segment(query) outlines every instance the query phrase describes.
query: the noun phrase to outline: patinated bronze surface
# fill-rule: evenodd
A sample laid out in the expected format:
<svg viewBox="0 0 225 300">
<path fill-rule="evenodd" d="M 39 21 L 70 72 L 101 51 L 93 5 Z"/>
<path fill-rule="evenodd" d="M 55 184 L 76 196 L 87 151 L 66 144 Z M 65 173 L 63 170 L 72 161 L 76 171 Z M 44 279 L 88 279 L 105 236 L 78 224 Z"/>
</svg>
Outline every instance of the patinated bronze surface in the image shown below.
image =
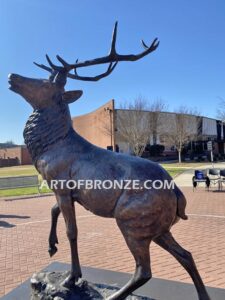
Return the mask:
<svg viewBox="0 0 225 300">
<path fill-rule="evenodd" d="M 159 44 L 155 39 L 149 48 L 143 41 L 145 51 L 137 55 L 117 55 L 115 48 L 117 28 L 117 23 L 114 29 L 110 54 L 104 57 L 68 65 L 61 57 L 56 56 L 63 66 L 55 66 L 47 56 L 50 67 L 43 65 L 36 64 L 51 73 L 49 80 L 27 78 L 14 74 L 9 75 L 10 90 L 20 94 L 34 109 L 26 124 L 24 132 L 25 142 L 31 154 L 34 163 L 38 171 L 49 184 L 54 180 L 102 180 L 138 180 L 142 184 L 147 180 L 173 180 L 166 171 L 157 164 L 147 160 L 105 150 L 91 144 L 76 133 L 72 126 L 68 104 L 74 102 L 82 95 L 82 91 L 73 91 L 65 92 L 64 87 L 66 83 L 67 77 L 80 80 L 98 80 L 110 74 L 115 67 L 118 61 L 134 61 L 154 51 Z M 66 225 L 71 251 L 71 271 L 61 285 L 70 287 L 82 277 L 77 248 L 77 230 L 74 203 L 76 201 L 95 214 L 104 217 L 115 218 L 117 223 L 136 262 L 136 270 L 130 281 L 121 289 L 107 299 L 123 299 L 151 278 L 149 245 L 153 241 L 173 255 L 187 271 L 193 279 L 200 300 L 210 300 L 190 253 L 181 247 L 174 239 L 170 231 L 171 226 L 181 218 L 187 219 L 185 213 L 186 199 L 176 185 L 174 189 L 144 189 L 140 190 L 132 189 L 86 189 L 82 187 L 72 190 L 67 188 L 59 189 L 53 188 L 58 203 L 52 209 L 52 222 L 49 240 L 49 252 L 52 256 L 57 250 L 56 245 L 58 241 L 56 232 L 57 220 L 60 212 L 62 212 Z M 77 68 L 109 62 L 109 66 L 106 72 L 94 77 L 84 77 L 77 75 Z M 69 72 L 73 70 L 74 74 Z"/>
<path fill-rule="evenodd" d="M 32 292 L 31 296 L 31 300 L 68 300 L 92 300 L 90 299 L 100 300 L 107 299 L 111 295 L 120 289 L 117 287 L 104 284 L 98 284 L 81 280 L 74 285 L 69 287 L 62 286 L 62 283 L 68 275 L 68 272 L 41 272 L 37 274 L 33 274 L 31 280 Z M 151 298 L 135 295 L 132 294 L 125 299 L 130 300 L 156 300 Z"/>
</svg>

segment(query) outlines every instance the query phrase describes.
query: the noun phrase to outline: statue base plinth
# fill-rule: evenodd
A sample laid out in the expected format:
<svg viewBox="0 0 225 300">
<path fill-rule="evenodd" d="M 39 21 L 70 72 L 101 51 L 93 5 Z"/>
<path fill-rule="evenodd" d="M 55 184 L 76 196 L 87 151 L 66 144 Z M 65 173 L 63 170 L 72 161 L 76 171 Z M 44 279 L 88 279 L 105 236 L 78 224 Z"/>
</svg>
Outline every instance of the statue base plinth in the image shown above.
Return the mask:
<svg viewBox="0 0 225 300">
<path fill-rule="evenodd" d="M 152 279 L 133 293 L 144 296 L 141 299 L 146 299 L 169 300 L 196 300 L 198 299 L 195 287 L 191 284 L 155 278 Z M 132 275 L 132 274 L 111 271 L 102 269 L 87 267 L 82 267 L 83 280 L 84 279 L 88 281 L 88 285 L 95 290 L 95 286 L 98 293 L 101 295 L 114 293 L 117 290 L 128 282 Z M 17 287 L 6 295 L 1 298 L 1 300 L 31 300 L 31 280 L 29 279 Z M 38 273 L 39 274 L 45 274 L 49 273 L 56 274 L 68 274 L 68 270 L 70 270 L 70 265 L 58 262 L 54 262 Z M 225 289 L 221 289 L 209 287 L 207 289 L 212 299 L 221 300 L 225 300 Z M 60 296 L 55 296 L 55 300 L 60 300 Z M 47 298 L 43 297 L 42 300 L 48 300 L 52 298 Z M 33 292 L 33 297 L 38 295 Z M 46 288 L 43 284 L 43 289 L 47 289 Z M 109 290 L 104 291 L 105 287 Z M 95 285 L 91 283 L 95 281 Z M 79 299 L 78 297 L 73 299 Z"/>
<path fill-rule="evenodd" d="M 105 299 L 118 290 L 119 288 L 114 286 L 110 286 L 105 284 L 101 284 L 93 283 L 83 280 L 81 280 L 72 287 L 67 288 L 62 285 L 63 282 L 68 275 L 68 272 L 41 272 L 33 275 L 31 279 L 31 300 L 86 300 L 91 299 L 96 300 Z M 135 295 L 131 295 L 126 298 L 128 300 L 154 300 L 149 298 Z"/>
</svg>

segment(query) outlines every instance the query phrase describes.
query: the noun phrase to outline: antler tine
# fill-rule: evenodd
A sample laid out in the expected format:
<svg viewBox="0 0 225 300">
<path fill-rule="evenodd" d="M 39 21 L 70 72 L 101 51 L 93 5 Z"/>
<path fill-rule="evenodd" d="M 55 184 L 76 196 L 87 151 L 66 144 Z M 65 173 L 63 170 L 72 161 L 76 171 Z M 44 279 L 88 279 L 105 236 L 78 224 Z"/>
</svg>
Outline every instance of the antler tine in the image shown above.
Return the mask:
<svg viewBox="0 0 225 300">
<path fill-rule="evenodd" d="M 73 67 L 71 67 L 71 65 L 66 62 L 61 56 L 57 55 L 56 57 L 67 71 L 69 71 L 73 69 Z"/>
<path fill-rule="evenodd" d="M 115 49 L 116 43 L 117 33 L 118 21 L 116 21 L 114 27 L 113 31 L 112 40 L 110 52 L 109 56 L 114 57 L 112 56 L 116 55 L 116 47 Z"/>
<path fill-rule="evenodd" d="M 68 71 L 72 69 L 68 67 L 71 66 L 63 60 L 59 55 L 57 55 L 57 59 L 62 63 L 63 67 L 57 66 L 54 64 L 53 63 L 50 59 L 48 55 L 46 53 L 46 58 L 50 66 L 49 68 L 48 66 L 41 64 L 37 64 L 39 63 L 34 62 L 35 65 L 43 69 L 52 73 L 54 71 L 63 71 L 65 68 L 67 72 Z"/>
<path fill-rule="evenodd" d="M 115 64 L 111 63 L 110 64 L 107 71 L 110 71 L 110 74 L 112 72 L 118 63 L 118 62 L 113 63 Z"/>
<path fill-rule="evenodd" d="M 108 67 L 107 71 L 99 75 L 93 77 L 79 76 L 77 73 L 76 67 L 74 70 L 75 75 L 74 73 L 74 75 L 70 74 L 68 75 L 72 75 L 69 77 L 77 80 L 90 81 L 97 81 L 109 75 L 113 71 L 116 66 L 118 62 L 113 63 L 111 62 Z"/>
<path fill-rule="evenodd" d="M 149 48 L 148 46 L 147 46 L 143 40 L 141 40 L 141 42 L 144 48 L 147 50 L 151 49 L 151 51 L 153 51 L 158 47 L 160 42 L 159 42 L 157 38 L 155 38 Z"/>
<path fill-rule="evenodd" d="M 58 70 L 53 70 L 53 69 L 45 65 L 36 63 L 37 62 L 33 62 L 35 65 L 51 73 L 50 77 L 54 76 L 54 75 L 57 71 Z M 68 72 L 67 77 L 74 79 L 74 75 L 70 73 L 69 74 Z"/>
<path fill-rule="evenodd" d="M 46 66 L 42 64 L 39 64 L 35 62 L 33 62 L 35 65 L 51 73 L 52 73 L 52 69 L 51 68 Z"/>
<path fill-rule="evenodd" d="M 145 44 L 144 40 L 141 40 L 141 42 L 144 48 L 146 49 L 150 48 Z"/>
<path fill-rule="evenodd" d="M 74 68 L 74 73 L 78 76 L 76 68 Z M 77 64 L 79 59 L 77 58 L 75 62 Z"/>
<path fill-rule="evenodd" d="M 64 69 L 61 67 L 57 66 L 54 64 L 52 62 L 47 54 L 46 53 L 46 58 L 49 64 L 53 70 L 61 71 Z"/>
<path fill-rule="evenodd" d="M 34 62 L 35 65 L 49 72 L 50 72 L 49 80 L 52 81 L 53 81 L 55 74 L 56 76 L 57 70 L 55 70 L 49 67 L 42 64 L 37 64 L 39 63 Z"/>
<path fill-rule="evenodd" d="M 119 62 L 115 62 L 114 64 L 111 62 L 108 67 L 106 72 L 102 74 L 108 73 L 106 74 L 110 74 L 114 69 L 118 63 Z M 77 73 L 76 67 L 74 70 L 75 75 L 81 77 L 83 76 L 79 76 Z M 93 77 L 82 77 L 85 78 L 94 78 L 97 76 Z M 100 74 L 99 76 L 101 76 Z M 78 62 L 78 59 L 77 60 Z"/>
</svg>

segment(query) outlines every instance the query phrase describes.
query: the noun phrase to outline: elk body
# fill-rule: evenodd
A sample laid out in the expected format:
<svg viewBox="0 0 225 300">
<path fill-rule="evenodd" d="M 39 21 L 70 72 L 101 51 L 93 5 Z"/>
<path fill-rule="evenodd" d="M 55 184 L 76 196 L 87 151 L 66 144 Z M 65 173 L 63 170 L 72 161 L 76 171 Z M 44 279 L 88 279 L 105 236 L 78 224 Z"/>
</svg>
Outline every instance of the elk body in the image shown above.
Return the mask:
<svg viewBox="0 0 225 300">
<path fill-rule="evenodd" d="M 33 108 L 33 112 L 27 121 L 24 133 L 25 142 L 31 155 L 36 168 L 43 178 L 50 184 L 52 180 L 68 181 L 73 180 L 112 180 L 139 180 L 140 185 L 149 180 L 171 181 L 172 180 L 165 170 L 157 164 L 147 160 L 105 150 L 91 144 L 76 133 L 73 129 L 68 104 L 76 100 L 82 95 L 82 91 L 73 91 L 65 92 L 64 88 L 67 77 L 80 80 L 96 81 L 110 74 L 115 67 L 118 61 L 135 61 L 157 49 L 158 44 L 155 39 L 151 46 L 147 47 L 143 41 L 145 51 L 137 55 L 120 55 L 116 53 L 115 47 L 117 28 L 117 23 L 114 29 L 111 50 L 108 56 L 82 62 L 77 62 L 71 66 L 60 57 L 56 56 L 63 66 L 55 66 L 47 56 L 50 67 L 36 64 L 51 73 L 49 80 L 27 78 L 14 74 L 9 75 L 10 89 L 24 97 Z M 181 247 L 175 240 L 170 232 L 171 226 L 181 218 L 186 219 L 185 211 L 186 201 L 178 187 L 171 189 L 144 189 L 140 190 L 130 189 L 85 189 L 82 185 L 79 189 L 53 188 L 58 203 L 52 208 L 52 222 L 49 240 L 49 252 L 52 256 L 57 250 L 56 245 L 58 241 L 56 232 L 57 220 L 61 211 L 65 220 L 66 228 L 71 250 L 71 271 L 63 284 L 67 286 L 73 285 L 82 275 L 79 261 L 77 243 L 77 229 L 74 202 L 78 202 L 85 208 L 97 215 L 115 219 L 136 262 L 136 270 L 130 281 L 116 293 L 109 297 L 109 299 L 123 299 L 151 278 L 149 246 L 152 240 L 175 257 L 191 276 L 196 288 L 200 300 L 209 300 L 209 297 L 190 253 Z M 76 68 L 99 64 L 110 63 L 106 72 L 95 77 L 82 77 L 77 74 Z M 74 74 L 69 72 L 75 70 Z"/>
</svg>

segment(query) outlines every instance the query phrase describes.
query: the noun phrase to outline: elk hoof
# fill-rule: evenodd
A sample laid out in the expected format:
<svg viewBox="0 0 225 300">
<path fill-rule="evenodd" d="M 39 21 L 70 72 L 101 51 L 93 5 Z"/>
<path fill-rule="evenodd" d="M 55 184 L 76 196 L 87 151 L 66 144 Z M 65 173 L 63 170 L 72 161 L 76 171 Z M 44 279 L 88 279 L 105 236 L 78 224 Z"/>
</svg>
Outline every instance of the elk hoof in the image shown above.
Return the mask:
<svg viewBox="0 0 225 300">
<path fill-rule="evenodd" d="M 81 277 L 82 279 L 82 275 L 80 271 L 79 273 L 75 274 L 71 274 L 68 276 L 66 278 L 62 283 L 63 286 L 69 288 L 74 286 L 76 282 L 78 282 Z"/>
<path fill-rule="evenodd" d="M 50 257 L 52 257 L 57 251 L 58 250 L 56 246 L 50 246 L 48 250 Z"/>
<path fill-rule="evenodd" d="M 199 299 L 202 300 L 211 300 L 210 296 L 206 293 L 208 292 L 203 293 L 205 294 L 199 294 Z"/>
</svg>

